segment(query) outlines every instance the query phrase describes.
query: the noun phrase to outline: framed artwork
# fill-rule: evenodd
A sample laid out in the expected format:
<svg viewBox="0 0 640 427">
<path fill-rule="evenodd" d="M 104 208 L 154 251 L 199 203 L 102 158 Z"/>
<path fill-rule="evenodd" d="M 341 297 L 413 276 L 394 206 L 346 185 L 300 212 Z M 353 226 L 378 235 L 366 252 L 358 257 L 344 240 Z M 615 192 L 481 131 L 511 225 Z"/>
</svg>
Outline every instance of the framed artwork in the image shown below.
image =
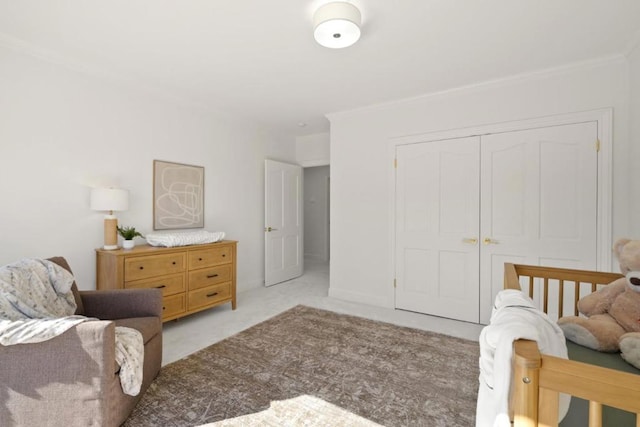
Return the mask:
<svg viewBox="0 0 640 427">
<path fill-rule="evenodd" d="M 190 228 L 204 228 L 204 167 L 154 160 L 153 199 L 153 230 L 160 230 Z"/>
</svg>

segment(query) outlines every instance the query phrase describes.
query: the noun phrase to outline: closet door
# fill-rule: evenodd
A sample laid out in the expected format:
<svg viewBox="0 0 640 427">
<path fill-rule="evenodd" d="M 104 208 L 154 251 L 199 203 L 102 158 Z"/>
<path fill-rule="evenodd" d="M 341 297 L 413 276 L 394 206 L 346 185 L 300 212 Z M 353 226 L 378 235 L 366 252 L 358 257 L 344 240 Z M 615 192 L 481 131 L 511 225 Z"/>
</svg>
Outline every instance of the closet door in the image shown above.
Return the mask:
<svg viewBox="0 0 640 427">
<path fill-rule="evenodd" d="M 597 199 L 597 122 L 582 123 L 495 134 L 482 137 L 481 141 L 480 278 L 481 288 L 480 292 L 481 322 L 488 323 L 495 295 L 503 286 L 503 266 L 505 262 L 583 269 L 595 269 L 597 253 L 596 229 Z"/>
<path fill-rule="evenodd" d="M 396 149 L 397 166 L 396 173 L 396 307 L 402 309 L 473 322 L 479 322 L 479 256 L 478 252 L 479 222 L 479 159 L 480 141 L 478 137 L 465 138 L 399 146 Z"/>
</svg>

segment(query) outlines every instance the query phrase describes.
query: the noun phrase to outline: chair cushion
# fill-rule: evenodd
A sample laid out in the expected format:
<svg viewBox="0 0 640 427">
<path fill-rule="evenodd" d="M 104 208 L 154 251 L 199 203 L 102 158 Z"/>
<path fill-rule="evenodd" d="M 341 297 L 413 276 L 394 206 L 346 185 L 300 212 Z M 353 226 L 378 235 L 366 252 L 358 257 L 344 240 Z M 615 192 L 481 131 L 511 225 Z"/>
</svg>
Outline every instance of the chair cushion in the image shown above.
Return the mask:
<svg viewBox="0 0 640 427">
<path fill-rule="evenodd" d="M 161 322 L 158 317 L 141 317 L 137 318 L 130 318 L 114 320 L 115 326 L 128 327 L 138 330 L 143 335 L 143 343 L 145 344 L 156 335 L 161 332 L 162 328 Z"/>
</svg>

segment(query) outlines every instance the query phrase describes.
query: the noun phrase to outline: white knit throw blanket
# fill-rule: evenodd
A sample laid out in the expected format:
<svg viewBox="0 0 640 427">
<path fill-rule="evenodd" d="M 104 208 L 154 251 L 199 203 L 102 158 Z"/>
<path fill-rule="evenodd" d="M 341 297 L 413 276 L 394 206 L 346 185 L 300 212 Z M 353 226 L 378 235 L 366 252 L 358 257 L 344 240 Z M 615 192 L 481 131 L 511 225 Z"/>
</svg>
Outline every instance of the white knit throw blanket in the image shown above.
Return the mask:
<svg viewBox="0 0 640 427">
<path fill-rule="evenodd" d="M 67 270 L 50 261 L 35 259 L 25 259 L 0 268 L 0 344 L 5 346 L 19 344 L 42 342 L 58 336 L 79 323 L 95 319 L 74 315 L 76 304 L 71 289 L 74 279 Z M 144 356 L 143 340 L 140 332 L 130 328 L 116 327 L 116 361 L 120 366 L 120 380 L 124 393 L 134 396 L 138 394 L 142 381 L 142 368 Z"/>
</svg>

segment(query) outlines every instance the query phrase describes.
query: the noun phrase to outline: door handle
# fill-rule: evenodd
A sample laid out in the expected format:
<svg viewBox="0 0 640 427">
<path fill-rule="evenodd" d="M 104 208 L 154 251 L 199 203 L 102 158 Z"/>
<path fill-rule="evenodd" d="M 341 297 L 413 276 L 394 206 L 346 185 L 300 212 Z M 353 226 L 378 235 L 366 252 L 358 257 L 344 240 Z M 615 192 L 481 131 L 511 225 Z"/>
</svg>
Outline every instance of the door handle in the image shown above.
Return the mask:
<svg viewBox="0 0 640 427">
<path fill-rule="evenodd" d="M 275 228 L 269 227 L 265 227 L 265 232 L 269 232 L 276 231 L 278 230 Z"/>
<path fill-rule="evenodd" d="M 475 245 L 478 241 L 478 239 L 476 238 L 463 238 L 462 241 L 464 243 L 471 244 Z"/>
<path fill-rule="evenodd" d="M 493 244 L 498 244 L 500 243 L 496 240 L 492 239 L 488 237 L 487 237 L 483 239 L 483 243 L 486 245 Z"/>
</svg>

